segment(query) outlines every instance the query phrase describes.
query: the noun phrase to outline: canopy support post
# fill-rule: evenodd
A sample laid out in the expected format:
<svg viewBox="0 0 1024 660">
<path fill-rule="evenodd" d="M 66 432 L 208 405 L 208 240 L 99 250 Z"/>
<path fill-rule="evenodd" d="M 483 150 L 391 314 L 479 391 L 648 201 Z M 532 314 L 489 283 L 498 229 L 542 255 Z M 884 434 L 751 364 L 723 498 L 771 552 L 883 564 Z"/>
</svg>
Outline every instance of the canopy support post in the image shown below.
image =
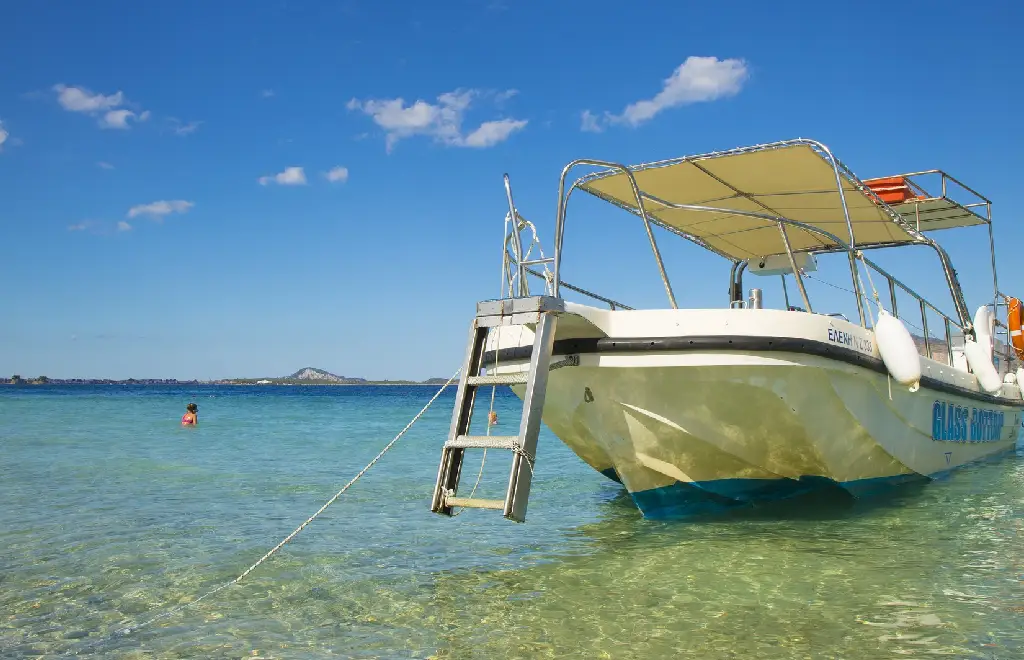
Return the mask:
<svg viewBox="0 0 1024 660">
<path fill-rule="evenodd" d="M 558 206 L 556 217 L 555 238 L 555 250 L 552 294 L 556 299 L 559 295 L 560 273 L 560 267 L 566 210 L 568 196 L 565 192 L 565 180 L 569 171 L 578 165 L 589 165 L 619 170 L 627 176 L 637 204 L 637 208 L 642 219 L 654 254 L 661 278 L 666 290 L 672 309 L 679 309 L 662 260 L 652 229 L 652 224 L 645 208 L 640 190 L 632 171 L 626 166 L 616 163 L 587 159 L 578 159 L 568 164 L 563 170 L 560 180 Z M 576 187 L 574 183 L 568 194 Z"/>
<path fill-rule="evenodd" d="M 736 297 L 735 295 L 736 289 L 735 285 L 736 273 L 737 268 L 741 262 L 733 261 L 730 272 L 729 287 L 729 303 L 731 307 Z"/>
<path fill-rule="evenodd" d="M 806 292 L 805 287 L 795 261 L 791 246 L 784 224 L 781 222 L 777 222 L 786 250 L 795 279 L 807 312 L 810 313 L 813 311 Z"/>
<path fill-rule="evenodd" d="M 856 246 L 854 232 L 844 191 L 838 161 L 826 146 L 818 144 L 819 148 L 826 154 L 833 167 L 838 192 L 849 234 L 848 254 L 850 264 L 852 281 L 857 304 L 858 312 L 861 326 L 866 328 L 866 319 L 862 299 L 863 295 L 858 278 L 856 262 L 853 252 Z"/>
<path fill-rule="evenodd" d="M 991 264 L 992 268 L 994 292 L 993 303 L 993 313 L 998 319 L 998 311 L 999 291 L 997 275 L 993 228 L 991 221 L 991 208 L 989 204 L 988 209 L 988 230 L 990 246 Z"/>
<path fill-rule="evenodd" d="M 866 320 L 861 291 L 859 285 L 856 260 L 852 248 L 848 253 L 851 274 L 859 317 L 861 326 L 866 328 Z"/>
</svg>

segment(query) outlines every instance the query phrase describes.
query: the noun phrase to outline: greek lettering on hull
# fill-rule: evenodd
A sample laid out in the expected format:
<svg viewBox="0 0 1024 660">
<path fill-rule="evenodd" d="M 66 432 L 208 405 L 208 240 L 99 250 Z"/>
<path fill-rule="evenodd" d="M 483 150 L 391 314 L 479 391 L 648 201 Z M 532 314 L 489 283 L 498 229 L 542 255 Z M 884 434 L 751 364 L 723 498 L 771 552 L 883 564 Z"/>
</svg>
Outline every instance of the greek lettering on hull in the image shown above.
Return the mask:
<svg viewBox="0 0 1024 660">
<path fill-rule="evenodd" d="M 830 327 L 828 330 L 828 340 L 832 343 L 851 348 L 863 353 L 870 354 L 874 351 L 872 343 L 869 339 L 862 338 L 848 332 L 843 331 Z"/>
</svg>

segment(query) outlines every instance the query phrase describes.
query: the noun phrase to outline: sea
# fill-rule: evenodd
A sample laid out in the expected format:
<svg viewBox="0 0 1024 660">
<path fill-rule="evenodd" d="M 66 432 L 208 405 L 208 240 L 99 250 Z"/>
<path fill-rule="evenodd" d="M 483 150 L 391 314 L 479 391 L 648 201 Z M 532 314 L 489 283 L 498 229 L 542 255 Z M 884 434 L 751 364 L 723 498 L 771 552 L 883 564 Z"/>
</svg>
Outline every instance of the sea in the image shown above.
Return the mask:
<svg viewBox="0 0 1024 660">
<path fill-rule="evenodd" d="M 371 461 L 430 399 L 436 386 L 200 386 L 38 385 L 0 388 L 0 658 L 210 658 L 894 658 L 899 657 L 1024 658 L 1024 461 L 1019 453 L 958 470 L 947 477 L 869 501 L 811 499 L 704 519 L 656 522 L 644 519 L 620 486 L 592 470 L 545 429 L 541 437 L 526 524 L 512 523 L 494 511 L 468 510 L 452 518 L 428 510 L 455 394 L 450 388 L 372 468 L 291 541 L 236 584 L 231 582 L 305 521 Z M 484 465 L 476 496 L 502 498 L 508 478 L 510 456 L 492 450 Z M 515 433 L 519 401 L 506 389 L 494 393 L 498 434 Z M 481 467 L 479 452 L 466 455 L 462 494 L 472 487 Z M 185 429 L 178 423 L 189 401 L 199 404 L 199 427 Z M 490 393 L 477 406 L 490 407 Z"/>
</svg>

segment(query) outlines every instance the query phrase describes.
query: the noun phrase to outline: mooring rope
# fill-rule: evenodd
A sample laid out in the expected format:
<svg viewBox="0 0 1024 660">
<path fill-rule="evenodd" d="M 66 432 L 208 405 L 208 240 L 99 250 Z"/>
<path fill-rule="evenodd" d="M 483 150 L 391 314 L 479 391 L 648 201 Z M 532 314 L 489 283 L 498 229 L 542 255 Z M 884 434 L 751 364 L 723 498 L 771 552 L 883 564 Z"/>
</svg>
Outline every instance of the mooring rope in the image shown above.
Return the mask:
<svg viewBox="0 0 1024 660">
<path fill-rule="evenodd" d="M 103 639 L 88 645 L 78 651 L 95 646 L 112 637 L 124 637 L 156 622 L 180 612 L 233 585 L 237 584 L 258 567 L 276 553 L 330 506 L 384 456 L 391 448 L 415 423 L 430 407 L 441 394 L 458 376 L 462 369 L 461 366 L 400 432 L 361 470 L 317 511 L 252 565 L 235 578 L 208 591 L 197 598 L 135 625 L 124 628 Z"/>
</svg>

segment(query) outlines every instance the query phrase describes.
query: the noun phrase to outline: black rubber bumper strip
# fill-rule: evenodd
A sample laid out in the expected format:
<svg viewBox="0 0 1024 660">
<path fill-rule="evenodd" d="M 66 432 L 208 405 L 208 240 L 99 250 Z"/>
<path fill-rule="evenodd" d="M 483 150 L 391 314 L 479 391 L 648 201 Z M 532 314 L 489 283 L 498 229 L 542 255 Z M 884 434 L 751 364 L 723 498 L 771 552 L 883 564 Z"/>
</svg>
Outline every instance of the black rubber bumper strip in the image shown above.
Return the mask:
<svg viewBox="0 0 1024 660">
<path fill-rule="evenodd" d="M 661 352 L 733 350 L 756 352 L 780 352 L 810 355 L 836 360 L 884 374 L 889 373 L 881 359 L 833 344 L 810 339 L 748 336 L 726 336 L 716 335 L 649 338 L 589 338 L 565 339 L 554 342 L 553 355 Z M 1006 399 L 981 392 L 973 391 L 926 376 L 921 379 L 921 387 L 998 405 L 1015 405 Z M 496 362 L 529 359 L 532 353 L 532 345 L 484 352 L 482 365 L 487 366 Z"/>
</svg>

